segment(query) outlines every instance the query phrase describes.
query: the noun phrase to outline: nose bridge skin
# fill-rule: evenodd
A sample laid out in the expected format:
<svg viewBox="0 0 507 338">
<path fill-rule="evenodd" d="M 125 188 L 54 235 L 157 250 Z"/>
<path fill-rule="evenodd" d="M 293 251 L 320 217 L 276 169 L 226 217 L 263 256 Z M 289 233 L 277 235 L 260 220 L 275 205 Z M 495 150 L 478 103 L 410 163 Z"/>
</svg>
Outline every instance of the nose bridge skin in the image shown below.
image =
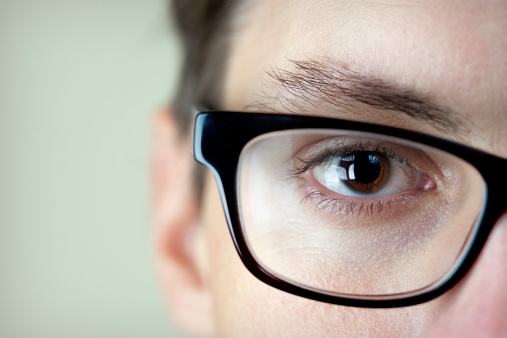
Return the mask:
<svg viewBox="0 0 507 338">
<path fill-rule="evenodd" d="M 433 318 L 433 324 L 429 325 L 430 329 L 426 336 L 433 337 L 446 337 L 450 336 L 463 337 L 475 337 L 479 336 L 494 337 L 507 337 L 507 213 L 504 213 L 495 224 L 476 262 L 466 276 L 452 289 L 444 297 L 443 306 L 437 318 Z"/>
</svg>

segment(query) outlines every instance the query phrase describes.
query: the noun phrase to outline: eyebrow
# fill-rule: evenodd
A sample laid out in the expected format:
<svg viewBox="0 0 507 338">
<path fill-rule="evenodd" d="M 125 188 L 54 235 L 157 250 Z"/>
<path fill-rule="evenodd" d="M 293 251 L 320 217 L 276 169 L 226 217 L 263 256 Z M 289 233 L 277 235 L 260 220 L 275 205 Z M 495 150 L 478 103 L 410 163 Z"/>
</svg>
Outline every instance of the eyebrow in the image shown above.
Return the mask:
<svg viewBox="0 0 507 338">
<path fill-rule="evenodd" d="M 261 95 L 259 100 L 246 106 L 246 110 L 271 109 L 273 104 L 279 103 L 287 110 L 295 114 L 300 114 L 309 109 L 308 105 L 316 108 L 317 104 L 322 103 L 333 110 L 346 111 L 359 114 L 358 102 L 381 112 L 399 113 L 417 120 L 426 122 L 441 132 L 450 132 L 463 135 L 467 130 L 464 120 L 459 118 L 456 113 L 449 109 L 435 103 L 431 97 L 419 94 L 409 88 L 405 88 L 383 79 L 367 74 L 362 74 L 352 70 L 343 64 L 330 61 L 317 61 L 313 60 L 301 61 L 289 60 L 294 66 L 293 70 L 285 70 L 278 68 L 273 68 L 266 73 L 274 82 L 276 89 L 276 96 L 269 95 L 265 92 Z"/>
</svg>

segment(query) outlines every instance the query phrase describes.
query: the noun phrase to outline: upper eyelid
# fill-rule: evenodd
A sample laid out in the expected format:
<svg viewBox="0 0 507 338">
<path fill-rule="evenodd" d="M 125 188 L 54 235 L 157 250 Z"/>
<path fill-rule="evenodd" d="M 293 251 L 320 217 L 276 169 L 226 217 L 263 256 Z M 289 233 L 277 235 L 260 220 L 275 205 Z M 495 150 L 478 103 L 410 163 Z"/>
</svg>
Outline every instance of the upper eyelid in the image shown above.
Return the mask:
<svg viewBox="0 0 507 338">
<path fill-rule="evenodd" d="M 299 168 L 294 166 L 291 170 L 291 175 L 298 175 L 310 170 L 314 167 L 322 164 L 332 159 L 354 151 L 373 151 L 386 154 L 391 159 L 396 159 L 401 163 L 406 165 L 413 171 L 419 172 L 420 170 L 413 165 L 412 165 L 410 160 L 400 152 L 393 150 L 394 146 L 384 146 L 379 143 L 373 148 L 371 143 L 367 144 L 359 142 L 347 146 L 342 149 L 330 149 L 327 147 L 319 151 L 314 157 L 308 158 L 303 158 L 296 156 L 296 160 L 301 162 L 305 165 Z"/>
</svg>

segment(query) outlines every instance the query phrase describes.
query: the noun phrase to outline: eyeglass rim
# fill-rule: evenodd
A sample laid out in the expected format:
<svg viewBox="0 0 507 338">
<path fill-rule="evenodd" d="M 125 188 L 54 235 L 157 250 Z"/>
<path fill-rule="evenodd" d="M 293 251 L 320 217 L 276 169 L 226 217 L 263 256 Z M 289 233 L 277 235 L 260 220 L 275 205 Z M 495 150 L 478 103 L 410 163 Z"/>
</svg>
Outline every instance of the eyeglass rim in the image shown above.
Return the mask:
<svg viewBox="0 0 507 338">
<path fill-rule="evenodd" d="M 507 173 L 507 160 L 491 154 L 451 141 L 433 136 L 403 129 L 368 123 L 313 116 L 266 113 L 259 112 L 205 111 L 196 116 L 194 134 L 194 155 L 197 161 L 213 171 L 220 194 L 230 232 L 237 251 L 245 267 L 260 280 L 269 285 L 283 291 L 306 298 L 333 304 L 358 307 L 375 308 L 388 308 L 409 306 L 429 301 L 441 295 L 458 283 L 470 269 L 477 258 L 493 226 L 507 206 L 507 200 L 502 202 L 501 193 L 507 190 L 507 181 L 499 182 L 495 181 L 500 173 Z M 334 295 L 315 289 L 299 286 L 270 273 L 257 261 L 249 250 L 241 224 L 237 202 L 236 176 L 241 152 L 246 144 L 255 137 L 271 132 L 296 129 L 335 129 L 368 132 L 407 140 L 436 148 L 459 157 L 477 169 L 485 181 L 485 208 L 474 239 L 465 257 L 454 273 L 436 287 L 420 293 L 397 294 L 380 296 Z"/>
</svg>

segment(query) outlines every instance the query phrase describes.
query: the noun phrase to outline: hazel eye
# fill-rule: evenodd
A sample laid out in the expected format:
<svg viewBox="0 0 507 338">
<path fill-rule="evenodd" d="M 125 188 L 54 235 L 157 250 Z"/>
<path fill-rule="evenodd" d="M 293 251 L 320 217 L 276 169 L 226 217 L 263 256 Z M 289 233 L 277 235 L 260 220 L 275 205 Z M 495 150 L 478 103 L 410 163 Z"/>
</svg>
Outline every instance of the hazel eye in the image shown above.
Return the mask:
<svg viewBox="0 0 507 338">
<path fill-rule="evenodd" d="M 421 177 L 420 173 L 414 170 L 407 164 L 392 159 L 384 153 L 373 151 L 353 151 L 340 156 L 336 156 L 325 162 L 314 167 L 311 171 L 316 181 L 329 191 L 342 195 L 353 197 L 360 197 L 383 196 L 393 194 L 407 190 L 416 188 Z"/>
</svg>

